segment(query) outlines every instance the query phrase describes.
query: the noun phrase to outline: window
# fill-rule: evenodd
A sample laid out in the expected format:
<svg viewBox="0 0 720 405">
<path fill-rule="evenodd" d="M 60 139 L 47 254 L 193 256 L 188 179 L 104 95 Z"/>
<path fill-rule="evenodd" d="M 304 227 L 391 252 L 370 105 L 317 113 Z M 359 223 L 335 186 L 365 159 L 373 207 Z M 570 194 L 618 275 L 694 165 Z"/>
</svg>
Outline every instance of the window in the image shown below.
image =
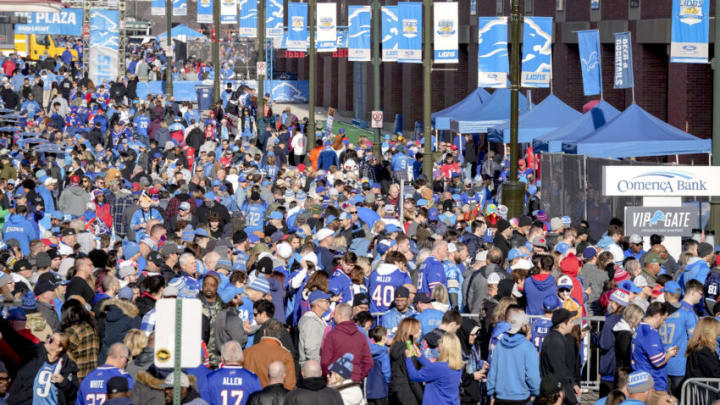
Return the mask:
<svg viewBox="0 0 720 405">
<path fill-rule="evenodd" d="M 630 0 L 630 8 L 639 8 L 640 6 L 640 0 Z"/>
<path fill-rule="evenodd" d="M 526 15 L 532 15 L 533 13 L 534 4 L 534 0 L 525 0 L 525 4 L 524 11 Z"/>
<path fill-rule="evenodd" d="M 565 0 L 556 0 L 556 11 L 564 11 L 565 7 Z"/>
</svg>

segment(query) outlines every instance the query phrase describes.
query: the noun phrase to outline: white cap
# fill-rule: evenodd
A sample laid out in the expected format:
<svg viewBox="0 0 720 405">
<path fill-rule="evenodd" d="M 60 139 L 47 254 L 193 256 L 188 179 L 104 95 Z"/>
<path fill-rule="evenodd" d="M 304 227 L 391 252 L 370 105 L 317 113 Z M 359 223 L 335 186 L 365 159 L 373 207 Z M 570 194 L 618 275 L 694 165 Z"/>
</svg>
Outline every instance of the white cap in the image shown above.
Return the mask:
<svg viewBox="0 0 720 405">
<path fill-rule="evenodd" d="M 52 177 L 47 177 L 43 183 L 45 185 L 54 184 L 58 182 L 57 179 L 56 179 Z"/>
<path fill-rule="evenodd" d="M 487 283 L 490 285 L 495 285 L 499 284 L 500 280 L 500 277 L 498 273 L 496 272 L 494 272 L 490 274 L 487 279 Z"/>
<path fill-rule="evenodd" d="M 512 266 L 512 270 L 520 269 L 521 270 L 531 270 L 533 267 L 533 263 L 526 259 L 521 259 Z"/>
<path fill-rule="evenodd" d="M 529 323 L 529 319 L 527 315 L 523 312 L 516 312 L 511 316 L 510 321 L 510 328 L 507 333 L 513 334 L 518 333 L 522 327 Z"/>
<path fill-rule="evenodd" d="M 317 255 L 313 252 L 311 252 L 301 257 L 301 261 L 307 261 L 313 263 L 316 267 L 318 263 L 318 260 Z"/>
<path fill-rule="evenodd" d="M 453 253 L 458 251 L 457 246 L 453 243 L 449 243 L 448 246 L 448 251 L 449 253 Z"/>
<path fill-rule="evenodd" d="M 488 251 L 484 250 L 485 251 L 480 251 L 476 254 L 475 259 L 477 261 L 486 261 L 487 259 L 487 257 Z"/>
<path fill-rule="evenodd" d="M 629 243 L 638 244 L 642 244 L 643 242 L 642 238 L 637 234 L 632 234 L 629 238 Z"/>
<path fill-rule="evenodd" d="M 335 232 L 328 228 L 322 228 L 317 232 L 316 237 L 317 241 L 321 241 L 334 234 L 334 233 Z"/>
<path fill-rule="evenodd" d="M 277 245 L 277 252 L 280 257 L 284 259 L 288 259 L 292 254 L 292 248 L 287 242 L 283 242 Z"/>
<path fill-rule="evenodd" d="M 642 275 L 638 275 L 633 281 L 636 286 L 640 288 L 649 287 L 649 285 L 648 281 L 645 276 Z"/>
</svg>

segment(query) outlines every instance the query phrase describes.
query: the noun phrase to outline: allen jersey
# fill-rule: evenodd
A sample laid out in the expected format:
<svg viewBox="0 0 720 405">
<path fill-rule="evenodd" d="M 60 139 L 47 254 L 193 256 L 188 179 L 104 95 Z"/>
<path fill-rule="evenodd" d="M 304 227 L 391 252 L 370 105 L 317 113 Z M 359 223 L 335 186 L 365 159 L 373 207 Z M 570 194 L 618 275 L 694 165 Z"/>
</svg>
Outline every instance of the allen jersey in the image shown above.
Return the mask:
<svg viewBox="0 0 720 405">
<path fill-rule="evenodd" d="M 408 273 L 404 272 L 394 265 L 386 263 L 381 263 L 370 275 L 368 281 L 368 293 L 370 296 L 370 304 L 369 308 L 371 313 L 387 312 L 394 301 L 394 294 L 398 287 L 404 284 L 412 284 L 412 280 Z"/>
<path fill-rule="evenodd" d="M 102 405 L 106 399 L 107 389 L 106 385 L 107 381 L 114 377 L 119 376 L 127 378 L 130 390 L 132 390 L 133 384 L 133 380 L 130 374 L 116 367 L 107 365 L 103 365 L 98 367 L 92 371 L 83 379 L 78 391 L 76 405 Z"/>
<path fill-rule="evenodd" d="M 206 393 L 202 396 L 211 405 L 245 405 L 248 397 L 252 394 L 262 389 L 259 379 L 255 374 L 245 369 L 241 366 L 224 366 L 207 375 Z"/>
<path fill-rule="evenodd" d="M 649 324 L 642 322 L 638 326 L 632 340 L 632 355 L 631 357 L 633 370 L 647 372 L 653 377 L 654 383 L 654 389 L 657 391 L 667 391 L 667 373 L 665 361 L 666 355 L 661 336 L 657 330 Z"/>
<path fill-rule="evenodd" d="M 552 320 L 548 318 L 542 317 L 533 320 L 531 330 L 531 340 L 539 352 L 543 342 L 548 333 L 552 326 Z"/>
<path fill-rule="evenodd" d="M 430 255 L 421 265 L 418 272 L 417 288 L 418 292 L 424 292 L 430 296 L 434 287 L 440 284 L 447 286 L 447 281 L 444 266 L 438 259 Z"/>
</svg>

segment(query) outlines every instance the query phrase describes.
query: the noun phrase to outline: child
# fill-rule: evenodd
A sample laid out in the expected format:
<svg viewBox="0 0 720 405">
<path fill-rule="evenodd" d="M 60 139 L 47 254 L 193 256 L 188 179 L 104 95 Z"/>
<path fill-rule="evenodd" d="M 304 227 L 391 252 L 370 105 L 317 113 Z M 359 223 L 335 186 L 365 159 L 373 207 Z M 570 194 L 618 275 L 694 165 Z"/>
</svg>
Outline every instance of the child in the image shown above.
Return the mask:
<svg viewBox="0 0 720 405">
<path fill-rule="evenodd" d="M 373 343 L 370 346 L 370 350 L 373 357 L 373 366 L 369 373 L 366 383 L 366 393 L 369 404 L 376 405 L 386 405 L 388 402 L 388 386 L 390 381 L 391 373 L 390 361 L 387 344 L 387 331 L 385 327 L 379 326 L 370 331 L 370 337 Z"/>
<path fill-rule="evenodd" d="M 539 351 L 540 351 L 543 341 L 552 326 L 552 313 L 556 310 L 560 308 L 562 304 L 559 298 L 555 295 L 547 295 L 543 301 L 543 307 L 544 315 L 541 317 L 536 319 L 532 322 L 531 335 L 532 342 Z"/>
<path fill-rule="evenodd" d="M 572 296 L 573 282 L 570 276 L 564 275 L 559 278 L 557 288 L 558 292 L 558 296 L 562 304 L 562 308 L 564 308 L 571 312 L 575 311 L 576 315 L 572 318 L 580 320 L 581 316 L 581 307 L 577 300 Z"/>
</svg>

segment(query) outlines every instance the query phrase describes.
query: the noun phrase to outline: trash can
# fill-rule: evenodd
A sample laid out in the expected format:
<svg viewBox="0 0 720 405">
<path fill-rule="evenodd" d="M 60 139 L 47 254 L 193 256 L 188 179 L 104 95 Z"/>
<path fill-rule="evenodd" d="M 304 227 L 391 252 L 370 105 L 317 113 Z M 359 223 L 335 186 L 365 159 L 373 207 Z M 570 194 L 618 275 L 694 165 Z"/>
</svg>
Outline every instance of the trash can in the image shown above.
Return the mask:
<svg viewBox="0 0 720 405">
<path fill-rule="evenodd" d="M 209 85 L 196 85 L 195 88 L 196 88 L 198 108 L 200 112 L 206 111 L 210 110 L 212 106 L 213 92 L 213 86 Z"/>
</svg>

